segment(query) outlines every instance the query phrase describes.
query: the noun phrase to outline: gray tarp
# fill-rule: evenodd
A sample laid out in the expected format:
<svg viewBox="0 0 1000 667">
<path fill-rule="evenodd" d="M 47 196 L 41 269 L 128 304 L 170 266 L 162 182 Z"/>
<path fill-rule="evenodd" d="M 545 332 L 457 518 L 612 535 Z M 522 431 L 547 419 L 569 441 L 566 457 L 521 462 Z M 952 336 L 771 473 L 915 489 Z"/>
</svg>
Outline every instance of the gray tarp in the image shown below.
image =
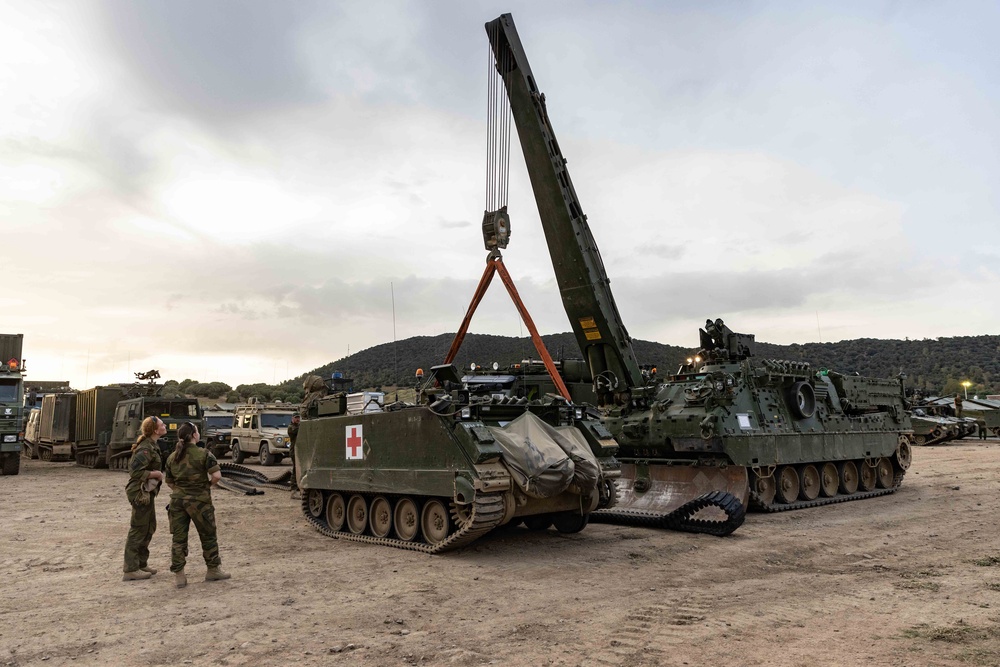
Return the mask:
<svg viewBox="0 0 1000 667">
<path fill-rule="evenodd" d="M 582 436 L 574 427 L 552 427 L 529 411 L 503 427 L 489 427 L 504 453 L 504 460 L 518 485 L 527 495 L 538 498 L 548 498 L 559 494 L 574 482 L 585 491 L 595 488 L 599 469 L 597 462 Z"/>
</svg>

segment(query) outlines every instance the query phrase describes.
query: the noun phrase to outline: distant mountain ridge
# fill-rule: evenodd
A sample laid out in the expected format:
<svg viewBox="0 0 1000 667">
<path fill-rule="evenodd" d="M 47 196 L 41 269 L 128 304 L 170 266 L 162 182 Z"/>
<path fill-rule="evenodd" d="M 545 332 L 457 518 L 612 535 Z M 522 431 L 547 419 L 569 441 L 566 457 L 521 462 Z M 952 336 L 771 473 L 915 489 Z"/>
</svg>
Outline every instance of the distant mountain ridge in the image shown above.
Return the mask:
<svg viewBox="0 0 1000 667">
<path fill-rule="evenodd" d="M 1000 334 L 917 340 L 858 339 L 831 343 L 813 343 L 780 345 L 758 342 L 756 356 L 809 362 L 815 369 L 826 368 L 875 377 L 894 377 L 902 371 L 907 375 L 906 385 L 930 394 L 945 394 L 963 391 L 962 381 L 970 381 L 969 394 L 1000 393 Z M 332 372 L 339 371 L 353 380 L 356 388 L 393 385 L 413 386 L 416 368 L 427 369 L 442 362 L 455 335 L 447 333 L 434 336 L 419 336 L 375 346 L 322 366 L 308 373 L 329 377 Z M 503 366 L 529 358 L 538 358 L 530 339 L 482 334 L 467 334 L 456 362 L 459 367 L 466 368 L 472 363 L 488 365 L 495 361 Z M 640 364 L 657 364 L 661 374 L 673 372 L 695 349 L 633 339 L 633 347 Z M 553 359 L 582 357 L 573 333 L 567 332 L 541 336 Z M 289 389 L 300 388 L 304 375 L 281 384 Z"/>
</svg>

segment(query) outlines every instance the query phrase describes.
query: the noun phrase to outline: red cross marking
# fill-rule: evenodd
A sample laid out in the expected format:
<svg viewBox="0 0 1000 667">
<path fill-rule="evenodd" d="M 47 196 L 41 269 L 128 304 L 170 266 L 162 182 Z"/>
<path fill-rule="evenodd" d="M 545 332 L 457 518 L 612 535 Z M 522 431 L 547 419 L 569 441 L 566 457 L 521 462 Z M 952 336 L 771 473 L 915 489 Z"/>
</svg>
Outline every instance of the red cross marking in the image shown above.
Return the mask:
<svg viewBox="0 0 1000 667">
<path fill-rule="evenodd" d="M 357 434 L 357 427 L 351 427 L 351 434 L 347 439 L 347 445 L 351 452 L 351 457 L 358 457 L 358 450 L 362 445 L 362 439 Z"/>
</svg>

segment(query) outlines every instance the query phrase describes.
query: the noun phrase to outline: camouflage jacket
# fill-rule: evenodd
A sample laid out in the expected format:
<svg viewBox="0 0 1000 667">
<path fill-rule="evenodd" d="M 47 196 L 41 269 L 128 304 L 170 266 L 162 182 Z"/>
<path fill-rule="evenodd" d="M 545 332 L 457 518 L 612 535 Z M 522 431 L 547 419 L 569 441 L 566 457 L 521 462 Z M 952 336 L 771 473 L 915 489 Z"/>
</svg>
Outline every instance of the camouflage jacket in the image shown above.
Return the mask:
<svg viewBox="0 0 1000 667">
<path fill-rule="evenodd" d="M 176 461 L 177 453 L 171 453 L 167 460 L 165 477 L 167 484 L 173 487 L 171 498 L 176 500 L 187 499 L 211 502 L 209 474 L 221 470 L 216 458 L 209 450 L 191 445 L 186 448 L 183 458 L 180 462 Z"/>
<path fill-rule="evenodd" d="M 291 422 L 287 429 L 287 433 L 290 440 L 293 445 L 296 441 L 299 428 L 299 423 Z"/>
<path fill-rule="evenodd" d="M 150 439 L 144 439 L 138 444 L 129 461 L 129 480 L 126 486 L 126 494 L 131 502 L 143 484 L 148 479 L 150 471 L 160 471 L 162 466 L 162 459 L 156 442 Z"/>
</svg>

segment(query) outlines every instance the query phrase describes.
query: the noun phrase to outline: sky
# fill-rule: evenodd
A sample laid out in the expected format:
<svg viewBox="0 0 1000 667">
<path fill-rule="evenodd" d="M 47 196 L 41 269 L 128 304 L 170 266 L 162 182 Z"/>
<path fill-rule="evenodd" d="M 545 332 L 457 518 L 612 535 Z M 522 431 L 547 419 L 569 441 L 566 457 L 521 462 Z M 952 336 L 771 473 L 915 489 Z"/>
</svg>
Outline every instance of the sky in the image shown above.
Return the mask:
<svg viewBox="0 0 1000 667">
<path fill-rule="evenodd" d="M 158 368 L 165 378 L 244 383 L 281 381 L 374 345 L 457 330 L 485 264 L 480 224 L 486 200 L 487 41 L 483 24 L 511 12 L 602 256 L 623 321 L 632 337 L 694 348 L 704 319 L 722 317 L 730 327 L 776 344 L 868 338 L 929 338 L 1000 333 L 1000 49 L 1000 4 L 989 2 L 844 2 L 265 2 L 253 0 L 14 1 L 0 8 L 0 332 L 24 334 L 30 379 L 70 379 L 76 388 L 130 380 L 134 372 Z M 511 239 L 504 261 L 541 333 L 569 331 L 516 138 L 510 168 Z M 471 332 L 515 336 L 528 334 L 502 287 L 496 283 L 476 313 Z"/>
</svg>

